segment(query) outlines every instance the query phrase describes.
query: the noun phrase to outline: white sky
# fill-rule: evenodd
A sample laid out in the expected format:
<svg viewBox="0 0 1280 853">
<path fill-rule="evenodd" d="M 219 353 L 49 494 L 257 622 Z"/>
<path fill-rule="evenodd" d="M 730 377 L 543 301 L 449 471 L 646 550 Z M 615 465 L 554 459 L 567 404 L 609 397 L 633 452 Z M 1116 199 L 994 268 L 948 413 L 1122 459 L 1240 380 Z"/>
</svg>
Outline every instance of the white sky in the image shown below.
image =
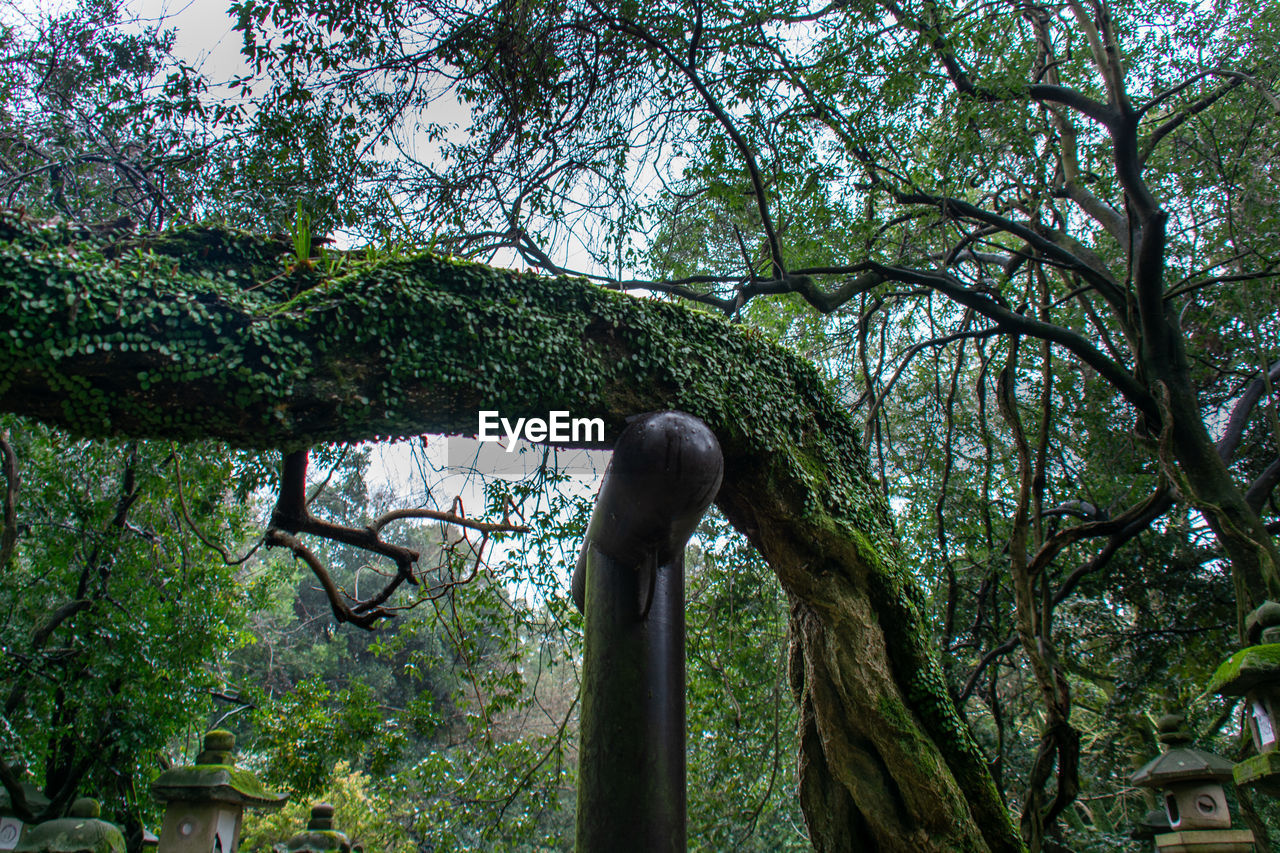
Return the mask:
<svg viewBox="0 0 1280 853">
<path fill-rule="evenodd" d="M 425 454 L 409 442 L 379 445 L 373 452 L 369 487 L 387 486 L 411 504 L 447 509 L 456 495 L 461 497 L 470 517 L 478 515 L 484 506 L 484 484 L 487 478 L 521 479 L 534 473 L 542 458 L 542 449 L 519 441 L 516 452 L 506 453 L 504 447 L 457 436 L 429 439 Z M 225 0 L 135 0 L 130 4 L 145 24 L 156 23 L 175 31 L 175 54 L 205 75 L 212 87 L 250 70 L 240 56 L 241 34 L 232 29 L 234 21 L 227 13 Z M 573 494 L 595 494 L 610 454 L 603 451 L 557 451 L 556 466 L 573 477 L 567 488 Z"/>
<path fill-rule="evenodd" d="M 240 57 L 241 34 L 232 30 L 234 21 L 227 13 L 228 3 L 223 0 L 135 0 L 129 5 L 147 22 L 159 23 L 166 29 L 174 29 L 176 34 L 175 54 L 202 72 L 211 82 L 220 83 L 249 70 Z"/>
</svg>

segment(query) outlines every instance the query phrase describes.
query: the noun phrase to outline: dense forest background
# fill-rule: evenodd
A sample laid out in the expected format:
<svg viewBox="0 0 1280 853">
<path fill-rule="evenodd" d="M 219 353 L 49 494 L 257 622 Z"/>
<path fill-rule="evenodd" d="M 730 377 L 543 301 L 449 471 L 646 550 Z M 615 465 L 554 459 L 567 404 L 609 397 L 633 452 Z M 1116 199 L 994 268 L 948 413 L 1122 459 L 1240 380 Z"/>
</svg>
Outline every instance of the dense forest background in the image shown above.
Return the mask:
<svg viewBox="0 0 1280 853">
<path fill-rule="evenodd" d="M 88 0 L 50 12 L 9 5 L 0 24 L 0 205 L 100 236 L 210 223 L 274 234 L 300 264 L 337 274 L 365 259 L 430 250 L 591 280 L 723 314 L 811 360 L 856 418 L 923 605 L 947 684 L 1025 841 L 1033 850 L 1146 850 L 1128 835 L 1155 802 L 1127 777 L 1158 750 L 1153 720 L 1171 709 L 1185 714 L 1199 746 L 1237 760 L 1248 752 L 1236 704 L 1204 692 L 1216 665 L 1238 646 L 1242 615 L 1280 591 L 1273 538 L 1280 530 L 1280 272 L 1280 9 L 1253 2 L 876 3 L 618 4 L 539 2 L 236 3 L 228 10 L 244 47 L 245 76 L 215 82 L 174 51 L 173 33 L 112 0 Z M 419 550 L 423 584 L 393 600 L 394 617 L 364 631 L 340 622 L 306 564 L 262 541 L 280 481 L 279 454 L 153 441 L 83 441 L 28 419 L 3 415 L 4 535 L 0 545 L 0 739 L 5 784 L 28 778 L 58 804 L 89 793 L 133 836 L 158 822 L 146 785 L 163 767 L 191 760 L 203 731 L 216 724 L 236 731 L 243 762 L 295 803 L 248 824 L 244 850 L 265 850 L 301 827 L 306 802 L 334 801 L 340 825 L 368 850 L 564 850 L 572 836 L 580 622 L 565 585 L 591 504 L 553 459 L 525 479 L 480 478 L 474 517 L 502 518 L 513 505 L 531 532 L 480 538 L 449 524 L 406 522 L 387 529 L 388 541 Z M 705 521 L 688 559 L 690 846 L 708 851 L 810 849 L 797 791 L 798 714 L 788 680 L 788 596 L 746 540 L 717 514 Z M 420 470 L 403 492 L 376 482 L 368 445 L 313 449 L 309 481 L 316 516 L 358 528 L 397 506 L 451 507 L 419 441 L 397 451 Z M 363 551 L 321 541 L 313 550 L 342 590 L 375 586 L 394 566 Z M 1234 800 L 1239 822 L 1280 851 L 1280 806 L 1242 791 Z"/>
</svg>

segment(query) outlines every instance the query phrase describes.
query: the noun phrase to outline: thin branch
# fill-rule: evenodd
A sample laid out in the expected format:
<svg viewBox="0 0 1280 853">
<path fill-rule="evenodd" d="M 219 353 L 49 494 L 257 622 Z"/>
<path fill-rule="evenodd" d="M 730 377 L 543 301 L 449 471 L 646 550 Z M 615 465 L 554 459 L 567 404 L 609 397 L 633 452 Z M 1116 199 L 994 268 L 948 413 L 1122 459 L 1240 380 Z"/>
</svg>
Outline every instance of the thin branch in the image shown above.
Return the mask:
<svg viewBox="0 0 1280 853">
<path fill-rule="evenodd" d="M 184 484 L 179 455 L 175 451 L 173 455 L 178 501 L 182 517 L 188 527 L 202 544 L 218 553 L 227 565 L 233 566 L 242 564 L 251 558 L 266 540 L 260 538 L 243 557 L 235 557 L 223 546 L 205 534 L 192 518 L 184 495 Z"/>
<path fill-rule="evenodd" d="M 1260 512 L 1264 503 L 1280 481 L 1280 457 L 1271 463 L 1250 485 L 1245 495 L 1245 500 L 1255 512 Z"/>
<path fill-rule="evenodd" d="M 1043 571 L 1061 551 L 1073 544 L 1089 538 L 1118 535 L 1132 525 L 1145 519 L 1145 526 L 1171 507 L 1173 502 L 1169 486 L 1161 486 L 1145 499 L 1114 518 L 1083 523 L 1059 531 L 1049 538 L 1038 550 L 1031 562 L 1033 575 Z"/>
<path fill-rule="evenodd" d="M 1052 599 L 1055 606 L 1065 600 L 1074 590 L 1081 580 L 1104 567 L 1115 553 L 1125 544 L 1133 538 L 1150 527 L 1151 523 L 1173 504 L 1172 498 L 1166 495 L 1164 499 L 1144 504 L 1144 511 L 1130 517 L 1128 523 L 1112 534 L 1099 553 L 1091 559 L 1077 567 L 1063 582 Z"/>
<path fill-rule="evenodd" d="M 998 323 L 1004 330 L 1048 340 L 1061 346 L 1095 370 L 1155 424 L 1160 422 L 1160 414 L 1154 400 L 1143 384 L 1139 382 L 1119 364 L 1097 349 L 1085 338 L 1072 330 L 1051 324 L 1017 313 L 986 296 L 975 292 L 949 274 L 886 266 L 878 263 L 869 263 L 867 267 L 888 279 L 928 287 L 943 293 L 959 303 Z"/>
<path fill-rule="evenodd" d="M 997 659 L 1012 652 L 1020 646 L 1020 639 L 1015 633 L 999 645 L 988 651 L 979 662 L 967 679 L 957 698 L 957 704 L 963 704 L 972 694 L 983 672 Z"/>
<path fill-rule="evenodd" d="M 762 174 L 752 149 L 738 129 L 736 124 L 709 90 L 695 66 L 685 62 L 665 43 L 633 20 L 610 14 L 593 1 L 593 8 L 620 31 L 635 37 L 660 53 L 688 80 L 714 118 L 723 127 L 741 156 L 749 174 L 757 207 L 769 247 L 774 277 L 786 280 L 787 274 L 778 233 L 773 221 Z"/>
<path fill-rule="evenodd" d="M 362 614 L 355 613 L 346 602 L 345 597 L 317 556 L 294 536 L 279 529 L 271 529 L 266 533 L 265 540 L 268 547 L 284 547 L 290 550 L 296 558 L 300 559 L 309 567 L 324 591 L 337 621 L 350 623 L 360 628 L 369 629 L 380 619 L 394 615 L 380 607 L 372 608 Z"/>
<path fill-rule="evenodd" d="M 957 216 L 986 224 L 1019 238 L 1043 255 L 1044 259 L 1056 262 L 1078 273 L 1097 288 L 1100 294 L 1115 308 L 1122 312 L 1125 307 L 1125 299 L 1117 284 L 1105 267 L 1092 263 L 1068 249 L 1051 237 L 1038 233 L 1028 224 L 1015 221 L 962 200 L 917 192 L 909 193 L 895 193 L 896 200 L 905 204 L 923 204 L 938 208 L 945 217 L 952 218 Z"/>
<path fill-rule="evenodd" d="M 1140 155 L 1141 160 L 1145 163 L 1162 139 L 1190 118 L 1207 109 L 1227 94 L 1239 86 L 1243 81 L 1237 78 L 1230 80 L 1168 118 L 1151 133 Z M 1143 113 L 1160 101 L 1159 97 L 1139 111 Z"/>
</svg>

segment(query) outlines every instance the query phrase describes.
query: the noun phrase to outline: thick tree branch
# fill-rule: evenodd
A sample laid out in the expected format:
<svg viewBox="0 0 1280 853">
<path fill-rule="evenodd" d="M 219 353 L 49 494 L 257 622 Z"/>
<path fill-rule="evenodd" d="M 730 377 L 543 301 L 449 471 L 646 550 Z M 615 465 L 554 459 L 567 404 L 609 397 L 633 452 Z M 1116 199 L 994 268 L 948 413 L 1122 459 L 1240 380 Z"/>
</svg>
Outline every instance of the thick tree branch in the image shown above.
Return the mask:
<svg viewBox="0 0 1280 853">
<path fill-rule="evenodd" d="M 1171 491 L 1167 486 L 1162 486 L 1141 502 L 1129 508 L 1119 516 L 1099 521 L 1091 521 L 1063 529 L 1051 536 L 1038 550 L 1032 560 L 1032 572 L 1037 575 L 1045 570 L 1060 553 L 1071 545 L 1089 538 L 1120 535 L 1136 524 L 1141 524 L 1143 529 L 1171 507 L 1173 503 Z M 1132 535 L 1124 537 L 1126 542 Z"/>
<path fill-rule="evenodd" d="M 13 554 L 17 539 L 17 524 L 16 499 L 20 486 L 20 474 L 18 468 L 16 455 L 8 440 L 8 431 L 0 433 L 0 462 L 3 468 L 5 483 L 3 499 L 3 528 L 0 532 L 0 573 L 6 569 Z"/>
<path fill-rule="evenodd" d="M 903 204 L 926 204 L 937 208 L 946 216 L 958 216 L 989 225 L 1024 241 L 1046 259 L 1078 274 L 1096 288 L 1118 314 L 1123 315 L 1126 307 L 1125 297 L 1105 266 L 1095 259 L 1087 259 L 1065 247 L 1051 236 L 1039 233 L 1026 224 L 1017 222 L 962 200 L 942 197 L 921 193 L 899 193 L 896 198 Z"/>
<path fill-rule="evenodd" d="M 1262 396 L 1269 384 L 1280 382 L 1280 360 L 1271 365 L 1267 376 L 1257 375 L 1247 386 L 1233 407 L 1223 432 L 1217 442 L 1217 450 L 1223 461 L 1229 464 L 1233 459 L 1238 448 L 1254 408 Z"/>
<path fill-rule="evenodd" d="M 1256 512 L 1260 512 L 1267 499 L 1280 481 L 1280 459 L 1276 459 L 1250 484 L 1245 493 L 1245 500 Z"/>
<path fill-rule="evenodd" d="M 891 267 L 879 264 L 868 264 L 869 268 L 886 279 L 929 287 L 950 297 L 959 303 L 996 322 L 1005 330 L 1049 341 L 1058 344 L 1094 369 L 1136 407 L 1155 422 L 1159 421 L 1159 411 L 1147 389 L 1122 367 L 1093 346 L 1087 339 L 1073 331 L 1017 313 L 1001 305 L 991 298 L 975 292 L 948 274 Z"/>
</svg>

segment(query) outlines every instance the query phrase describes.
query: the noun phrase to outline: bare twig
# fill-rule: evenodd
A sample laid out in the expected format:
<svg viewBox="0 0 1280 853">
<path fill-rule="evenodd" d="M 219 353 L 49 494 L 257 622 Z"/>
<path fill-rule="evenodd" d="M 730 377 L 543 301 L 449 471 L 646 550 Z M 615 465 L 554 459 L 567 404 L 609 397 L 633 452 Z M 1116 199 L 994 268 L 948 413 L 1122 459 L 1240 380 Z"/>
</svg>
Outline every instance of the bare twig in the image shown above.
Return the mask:
<svg viewBox="0 0 1280 853">
<path fill-rule="evenodd" d="M 467 519 L 459 498 L 448 512 L 426 509 L 398 509 L 385 513 L 363 528 L 348 527 L 317 518 L 310 513 L 306 493 L 306 470 L 309 452 L 302 450 L 286 454 L 282 463 L 281 488 L 264 541 L 268 547 L 285 547 L 309 567 L 325 594 L 338 621 L 369 629 L 379 620 L 392 617 L 399 608 L 384 606 L 393 593 L 404 584 L 421 585 L 420 574 L 414 571 L 420 556 L 417 550 L 387 542 L 379 535 L 388 524 L 403 519 L 430 519 L 481 533 L 481 541 L 474 549 L 474 561 L 467 575 L 434 585 L 420 596 L 419 601 L 436 598 L 456 587 L 468 583 L 478 575 L 485 547 L 491 535 L 500 532 L 529 532 L 527 525 L 511 522 L 515 510 L 509 501 L 503 519 L 500 523 Z M 376 594 L 366 598 L 347 593 L 338 586 L 319 557 L 298 538 L 297 534 L 309 534 L 387 557 L 395 563 L 396 571 Z"/>
</svg>

